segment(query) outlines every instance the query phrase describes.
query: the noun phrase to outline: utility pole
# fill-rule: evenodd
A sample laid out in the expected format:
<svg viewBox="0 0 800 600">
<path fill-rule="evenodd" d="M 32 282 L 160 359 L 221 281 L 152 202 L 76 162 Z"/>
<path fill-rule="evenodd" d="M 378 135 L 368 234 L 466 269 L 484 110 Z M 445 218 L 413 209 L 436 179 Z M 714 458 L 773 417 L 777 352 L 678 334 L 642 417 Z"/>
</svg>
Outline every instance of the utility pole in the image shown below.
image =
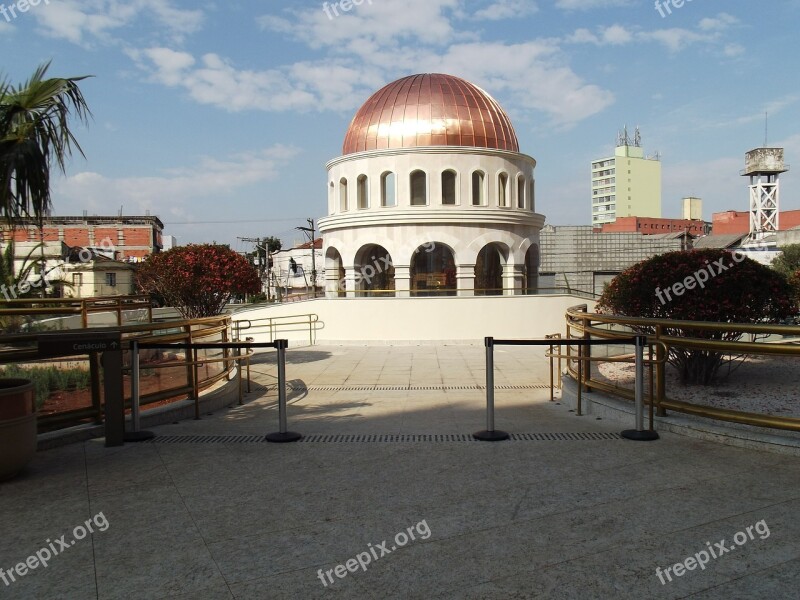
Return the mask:
<svg viewBox="0 0 800 600">
<path fill-rule="evenodd" d="M 268 272 L 269 262 L 268 250 L 262 243 L 262 238 L 237 237 L 238 240 L 255 244 L 259 275 L 263 282 L 265 269 L 262 260 L 261 250 L 263 250 L 265 254 L 267 273 L 267 283 L 266 290 L 268 303 L 270 301 L 269 280 L 269 276 Z"/>
<path fill-rule="evenodd" d="M 315 229 L 314 220 L 311 218 L 306 219 L 310 227 L 296 227 L 296 229 L 304 232 L 311 242 L 312 273 L 312 281 L 313 297 L 316 298 L 316 282 L 317 280 L 315 242 Z"/>
</svg>

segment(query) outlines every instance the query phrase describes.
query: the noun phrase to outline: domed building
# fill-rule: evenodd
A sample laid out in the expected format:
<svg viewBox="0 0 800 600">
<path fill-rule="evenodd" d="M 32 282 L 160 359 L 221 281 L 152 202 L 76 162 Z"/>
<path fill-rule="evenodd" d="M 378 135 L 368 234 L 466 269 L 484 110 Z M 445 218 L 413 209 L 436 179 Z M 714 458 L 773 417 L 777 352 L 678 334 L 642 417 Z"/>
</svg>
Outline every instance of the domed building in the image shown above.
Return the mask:
<svg viewBox="0 0 800 600">
<path fill-rule="evenodd" d="M 517 295 L 536 291 L 539 256 L 539 235 L 545 216 L 535 213 L 535 159 L 520 152 L 517 137 L 507 114 L 487 92 L 461 78 L 440 74 L 420 74 L 399 79 L 376 92 L 358 110 L 346 134 L 341 156 L 327 163 L 328 216 L 318 222 L 324 241 L 326 296 L 430 296 Z"/>
</svg>

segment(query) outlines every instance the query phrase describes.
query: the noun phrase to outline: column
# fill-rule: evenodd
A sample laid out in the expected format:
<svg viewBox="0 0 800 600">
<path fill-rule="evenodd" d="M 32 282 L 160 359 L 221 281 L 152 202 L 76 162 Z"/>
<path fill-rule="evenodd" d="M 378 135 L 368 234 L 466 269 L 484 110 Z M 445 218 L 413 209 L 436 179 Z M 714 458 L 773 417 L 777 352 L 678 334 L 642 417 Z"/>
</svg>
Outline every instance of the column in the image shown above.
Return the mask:
<svg viewBox="0 0 800 600">
<path fill-rule="evenodd" d="M 409 297 L 411 288 L 410 271 L 410 266 L 407 265 L 403 266 L 394 265 L 395 289 L 396 297 Z"/>
<path fill-rule="evenodd" d="M 345 275 L 346 297 L 349 298 L 355 298 L 358 287 L 358 283 L 360 283 L 361 275 L 355 266 L 347 266 L 345 269 Z"/>
<path fill-rule="evenodd" d="M 504 291 L 504 295 L 520 295 L 523 291 L 524 277 L 523 266 L 514 264 L 507 263 L 503 268 L 503 273 L 502 278 Z"/>
<path fill-rule="evenodd" d="M 474 296 L 475 276 L 475 264 L 457 265 L 456 281 L 458 290 L 457 295 L 460 296 Z"/>
</svg>

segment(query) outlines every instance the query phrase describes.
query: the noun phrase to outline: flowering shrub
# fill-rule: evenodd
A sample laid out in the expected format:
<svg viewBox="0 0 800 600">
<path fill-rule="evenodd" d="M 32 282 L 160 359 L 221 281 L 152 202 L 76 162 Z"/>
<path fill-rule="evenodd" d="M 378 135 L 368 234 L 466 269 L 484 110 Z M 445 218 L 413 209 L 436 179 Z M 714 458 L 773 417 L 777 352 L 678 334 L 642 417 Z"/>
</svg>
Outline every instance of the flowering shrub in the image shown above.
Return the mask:
<svg viewBox="0 0 800 600">
<path fill-rule="evenodd" d="M 672 252 L 650 258 L 631 267 L 619 275 L 607 286 L 598 303 L 598 312 L 645 318 L 732 323 L 750 323 L 779 322 L 797 313 L 797 297 L 783 275 L 746 257 L 724 250 L 705 249 Z M 731 357 L 708 351 L 672 346 L 668 360 L 680 370 L 684 382 L 709 384 L 714 381 L 721 367 L 741 357 Z M 666 335 L 716 340 L 736 341 L 742 337 L 743 333 L 702 331 L 683 327 L 664 329 Z M 654 326 L 636 328 L 644 333 L 654 333 Z"/>
<path fill-rule="evenodd" d="M 220 314 L 233 295 L 257 293 L 261 290 L 261 282 L 257 270 L 243 257 L 226 246 L 205 244 L 176 247 L 166 252 L 150 255 L 137 271 L 136 284 L 142 292 L 161 296 L 167 304 L 174 307 L 187 319 L 206 317 Z"/>
</svg>

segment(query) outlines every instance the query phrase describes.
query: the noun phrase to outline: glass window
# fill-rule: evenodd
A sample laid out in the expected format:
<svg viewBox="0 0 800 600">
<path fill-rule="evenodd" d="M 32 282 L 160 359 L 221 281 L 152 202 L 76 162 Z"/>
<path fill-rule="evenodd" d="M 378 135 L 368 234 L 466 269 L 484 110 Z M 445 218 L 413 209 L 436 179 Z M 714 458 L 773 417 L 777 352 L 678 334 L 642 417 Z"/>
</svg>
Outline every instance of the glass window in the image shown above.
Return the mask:
<svg viewBox="0 0 800 600">
<path fill-rule="evenodd" d="M 108 272 L 110 273 L 106 273 L 106 285 L 112 287 L 116 286 L 117 278 L 117 274 L 112 272 Z"/>
<path fill-rule="evenodd" d="M 358 177 L 357 184 L 357 203 L 359 209 L 364 209 L 369 208 L 369 200 L 368 183 L 368 179 L 366 175 L 362 175 Z"/>
<path fill-rule="evenodd" d="M 348 183 L 346 178 L 341 178 L 339 187 L 340 193 L 340 211 L 348 211 Z"/>
<path fill-rule="evenodd" d="M 525 208 L 525 181 L 524 177 L 519 177 L 517 183 L 517 198 L 518 208 Z"/>
<path fill-rule="evenodd" d="M 412 172 L 410 176 L 411 202 L 411 206 L 423 206 L 427 204 L 427 181 L 426 174 L 422 171 L 418 170 Z"/>
<path fill-rule="evenodd" d="M 498 203 L 500 207 L 508 207 L 508 175 L 505 173 L 500 173 L 498 180 Z"/>
<path fill-rule="evenodd" d="M 381 177 L 381 206 L 388 207 L 396 206 L 396 195 L 395 174 L 392 172 L 384 172 Z"/>
<path fill-rule="evenodd" d="M 485 176 L 483 172 L 479 171 L 475 171 L 472 175 L 472 204 L 476 206 L 484 205 L 485 201 L 485 194 L 484 190 Z"/>
<path fill-rule="evenodd" d="M 456 205 L 456 172 L 449 170 L 442 173 L 442 205 Z"/>
</svg>

